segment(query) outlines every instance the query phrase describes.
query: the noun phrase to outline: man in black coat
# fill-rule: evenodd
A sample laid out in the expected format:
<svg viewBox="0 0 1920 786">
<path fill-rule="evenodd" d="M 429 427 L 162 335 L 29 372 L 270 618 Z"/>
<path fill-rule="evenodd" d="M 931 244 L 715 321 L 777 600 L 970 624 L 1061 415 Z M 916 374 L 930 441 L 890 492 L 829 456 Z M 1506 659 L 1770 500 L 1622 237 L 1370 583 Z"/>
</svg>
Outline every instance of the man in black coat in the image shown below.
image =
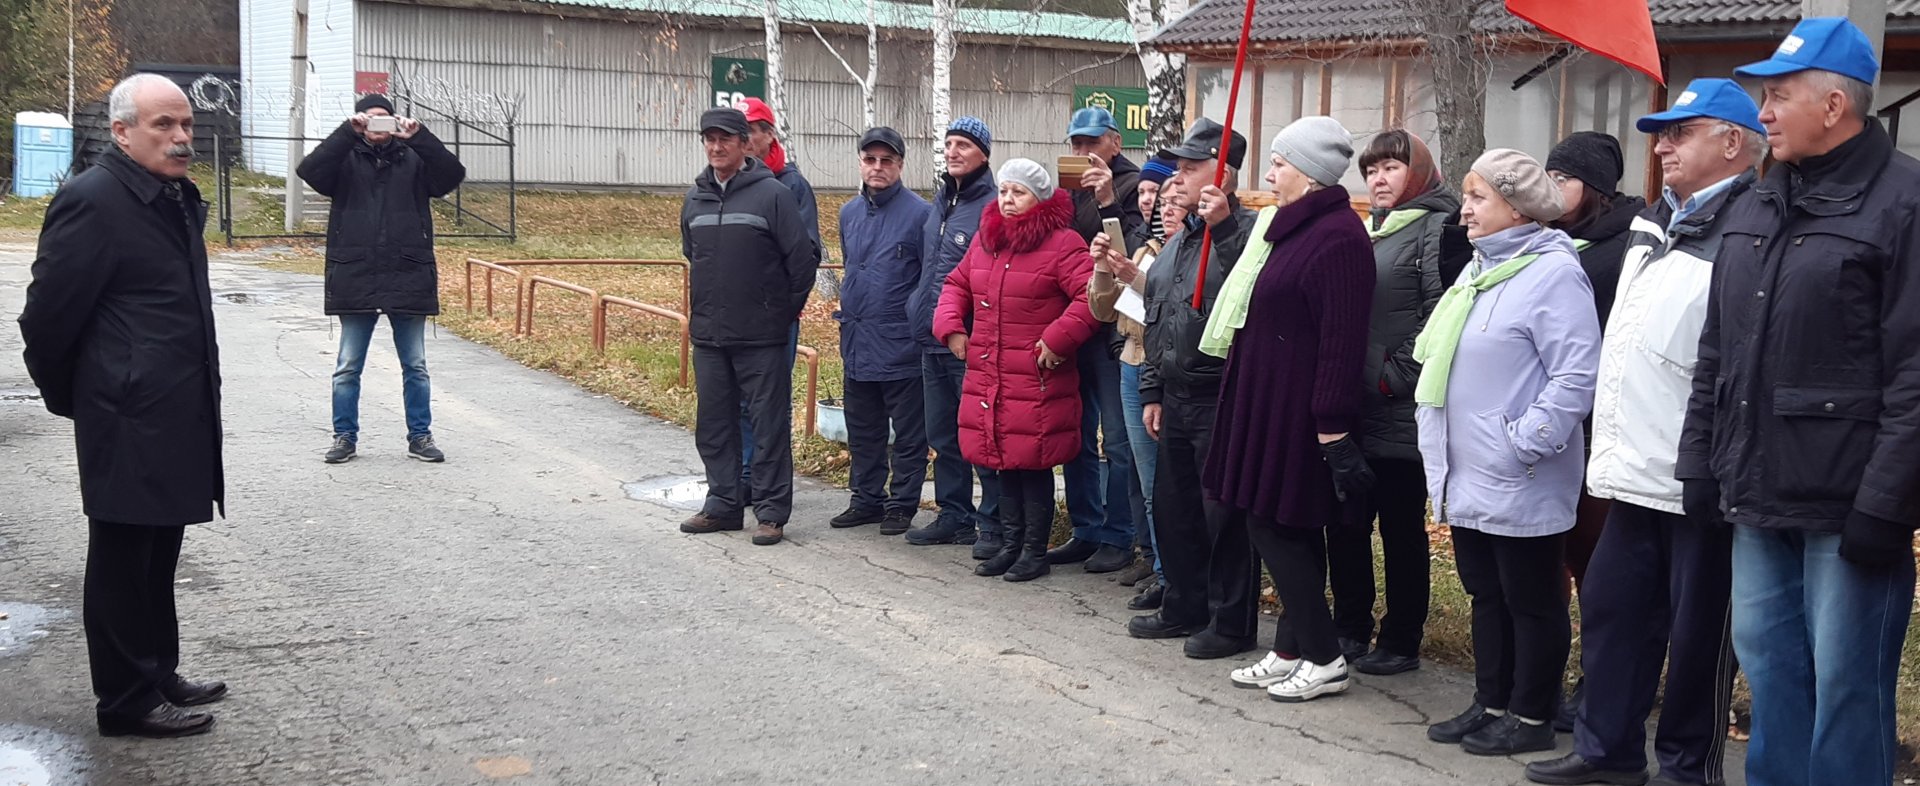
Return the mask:
<svg viewBox="0 0 1920 786">
<path fill-rule="evenodd" d="M 208 522 L 224 503 L 218 358 L 203 236 L 207 207 L 186 175 L 193 153 L 192 108 L 179 88 L 161 76 L 140 73 L 115 86 L 108 101 L 115 147 L 57 192 L 46 215 L 21 317 L 25 365 L 51 413 L 73 419 L 84 511 L 90 522 L 83 614 L 100 732 L 107 736 L 175 737 L 208 732 L 213 716 L 178 709 L 217 701 L 227 693 L 224 683 L 191 683 L 178 676 L 179 644 L 173 581 L 186 525 Z"/>
<path fill-rule="evenodd" d="M 386 313 L 403 370 L 403 393 L 409 456 L 428 462 L 445 461 L 431 434 L 430 383 L 425 357 L 425 321 L 439 312 L 437 265 L 433 249 L 432 199 L 452 191 L 465 179 L 465 168 L 425 125 L 411 118 L 396 117 L 387 97 L 371 93 L 357 101 L 356 112 L 299 164 L 298 175 L 316 191 L 331 198 L 325 268 L 325 313 L 341 320 L 341 340 L 332 386 L 334 440 L 324 458 L 329 463 L 344 463 L 356 456 L 361 372 L 379 315 Z"/>
<path fill-rule="evenodd" d="M 1777 165 L 1726 211 L 1677 465 L 1686 516 L 1707 527 L 1721 513 L 1732 526 L 1731 627 L 1735 653 L 1752 689 L 1753 726 L 1746 771 L 1751 783 L 1881 783 L 1894 779 L 1898 670 L 1915 594 L 1914 528 L 1920 521 L 1920 236 L 1920 162 L 1900 152 L 1870 111 L 1878 64 L 1867 36 L 1842 17 L 1804 19 L 1769 60 L 1740 67 L 1735 74 L 1764 79 L 1761 118 Z"/>
<path fill-rule="evenodd" d="M 710 486 L 702 511 L 681 524 L 681 531 L 695 534 L 744 529 L 744 508 L 751 501 L 759 525 L 752 540 L 757 546 L 780 543 L 792 504 L 791 401 L 791 364 L 786 348 L 792 326 L 808 301 L 819 263 L 793 197 L 763 164 L 747 156 L 748 121 L 738 109 L 716 107 L 703 114 L 700 125 L 708 165 L 685 198 L 680 224 L 684 253 L 690 265 L 690 326 L 697 395 L 696 441 Z M 738 419 L 743 400 L 751 416 L 756 443 L 749 488 L 743 488 L 741 473 L 741 432 Z"/>
</svg>

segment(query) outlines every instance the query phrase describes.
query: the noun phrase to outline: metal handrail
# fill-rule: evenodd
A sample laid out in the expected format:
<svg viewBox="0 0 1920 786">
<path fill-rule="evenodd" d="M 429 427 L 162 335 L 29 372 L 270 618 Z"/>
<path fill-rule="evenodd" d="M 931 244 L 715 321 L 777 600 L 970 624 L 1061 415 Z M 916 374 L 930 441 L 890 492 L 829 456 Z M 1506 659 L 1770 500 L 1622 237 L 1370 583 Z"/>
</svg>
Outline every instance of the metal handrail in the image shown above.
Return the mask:
<svg viewBox="0 0 1920 786">
<path fill-rule="evenodd" d="M 530 339 L 533 335 L 533 329 L 536 313 L 535 309 L 537 285 L 544 283 L 550 286 L 584 295 L 590 300 L 592 322 L 589 335 L 599 335 L 602 329 L 600 322 L 601 311 L 591 305 L 599 300 L 599 293 L 595 290 L 569 282 L 543 276 L 534 275 L 527 278 L 526 283 L 524 336 Z"/>
<path fill-rule="evenodd" d="M 513 260 L 499 260 L 495 264 L 510 267 L 543 266 L 631 266 L 654 267 L 681 267 L 682 279 L 680 311 L 685 312 L 689 310 L 690 296 L 690 270 L 688 262 L 683 259 L 515 259 Z"/>
<path fill-rule="evenodd" d="M 625 298 L 608 295 L 599 295 L 596 307 L 596 322 L 598 330 L 594 337 L 595 353 L 604 353 L 608 330 L 607 307 L 620 306 L 647 314 L 677 321 L 680 327 L 679 370 L 679 387 L 686 388 L 689 382 L 690 346 L 690 323 L 688 317 L 682 313 Z"/>
<path fill-rule="evenodd" d="M 479 266 L 486 270 L 484 281 L 486 288 L 485 303 L 487 319 L 492 319 L 494 314 L 493 281 L 493 273 L 498 272 L 514 277 L 515 282 L 515 335 L 520 331 L 522 277 L 519 272 L 501 265 L 476 258 L 468 257 L 465 266 L 465 308 L 470 315 L 473 310 L 472 271 L 475 266 Z"/>
</svg>

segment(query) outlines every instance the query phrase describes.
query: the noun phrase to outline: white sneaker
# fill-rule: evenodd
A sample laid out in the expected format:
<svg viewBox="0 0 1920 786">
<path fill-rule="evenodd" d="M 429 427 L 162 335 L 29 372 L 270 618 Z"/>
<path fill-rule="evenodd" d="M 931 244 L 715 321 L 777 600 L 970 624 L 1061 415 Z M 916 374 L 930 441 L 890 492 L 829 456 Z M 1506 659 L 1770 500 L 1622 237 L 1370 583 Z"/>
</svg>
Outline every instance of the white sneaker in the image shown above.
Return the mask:
<svg viewBox="0 0 1920 786">
<path fill-rule="evenodd" d="M 1344 657 L 1338 657 L 1331 663 L 1323 666 L 1304 661 L 1283 680 L 1267 688 L 1270 699 L 1283 702 L 1304 702 L 1322 695 L 1344 692 L 1350 684 L 1347 664 Z"/>
<path fill-rule="evenodd" d="M 1262 660 L 1255 665 L 1234 670 L 1229 677 L 1237 687 L 1248 688 L 1267 688 L 1288 678 L 1303 661 L 1299 659 L 1288 659 L 1270 651 Z"/>
</svg>

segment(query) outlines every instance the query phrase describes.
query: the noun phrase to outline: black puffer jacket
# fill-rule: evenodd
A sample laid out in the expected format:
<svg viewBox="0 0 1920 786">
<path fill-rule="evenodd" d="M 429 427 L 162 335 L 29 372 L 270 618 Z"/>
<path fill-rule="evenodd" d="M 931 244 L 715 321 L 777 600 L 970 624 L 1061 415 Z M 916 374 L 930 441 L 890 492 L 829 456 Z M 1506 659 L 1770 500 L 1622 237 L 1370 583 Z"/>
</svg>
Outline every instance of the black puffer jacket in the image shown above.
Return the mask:
<svg viewBox="0 0 1920 786">
<path fill-rule="evenodd" d="M 344 123 L 302 161 L 296 172 L 313 189 L 331 199 L 325 265 L 325 313 L 330 315 L 376 313 L 438 315 L 437 266 L 433 251 L 432 198 L 449 193 L 465 179 L 465 166 L 423 125 L 409 140 L 396 138 L 378 147 L 368 144 L 348 123 Z"/>
<path fill-rule="evenodd" d="M 800 219 L 798 206 L 791 194 L 759 161 L 750 159 L 722 190 L 709 166 L 699 176 L 685 198 L 680 223 L 684 255 L 690 262 L 690 337 L 694 344 L 711 347 L 784 345 L 813 288 L 818 266 L 815 248 Z"/>
<path fill-rule="evenodd" d="M 1175 398 L 1185 401 L 1204 400 L 1210 403 L 1217 397 L 1226 360 L 1201 352 L 1198 346 L 1219 290 L 1237 263 L 1258 220 L 1258 213 L 1242 206 L 1236 195 L 1230 195 L 1231 209 L 1229 216 L 1213 229 L 1201 310 L 1193 309 L 1192 298 L 1206 226 L 1193 216 L 1169 239 L 1147 274 L 1145 337 L 1146 362 L 1141 365 L 1140 398 L 1143 405 Z"/>
<path fill-rule="evenodd" d="M 1420 461 L 1413 394 L 1422 366 L 1412 358 L 1414 342 L 1440 297 L 1452 282 L 1445 279 L 1442 271 L 1461 269 L 1472 252 L 1463 227 L 1458 224 L 1460 200 L 1443 188 L 1436 188 L 1390 211 L 1375 211 L 1368 229 L 1378 231 L 1394 211 L 1424 210 L 1429 212 L 1399 230 L 1375 240 L 1376 282 L 1372 300 L 1368 352 L 1362 379 L 1363 421 L 1361 447 L 1369 458 Z"/>
<path fill-rule="evenodd" d="M 1579 224 L 1564 228 L 1580 250 L 1581 263 L 1593 287 L 1600 324 L 1604 330 L 1617 292 L 1624 257 L 1629 245 L 1633 219 L 1647 208 L 1646 200 L 1636 196 L 1615 195 L 1612 210 L 1588 218 Z"/>
<path fill-rule="evenodd" d="M 1682 480 L 1718 479 L 1727 520 L 1743 526 L 1838 533 L 1854 510 L 1877 519 L 1897 537 L 1920 525 L 1920 276 L 1914 269 L 1920 249 L 1920 162 L 1898 151 L 1876 120 L 1864 132 L 1831 152 L 1793 165 L 1775 166 L 1747 195 L 1726 209 L 1706 320 L 1675 475 Z"/>
</svg>

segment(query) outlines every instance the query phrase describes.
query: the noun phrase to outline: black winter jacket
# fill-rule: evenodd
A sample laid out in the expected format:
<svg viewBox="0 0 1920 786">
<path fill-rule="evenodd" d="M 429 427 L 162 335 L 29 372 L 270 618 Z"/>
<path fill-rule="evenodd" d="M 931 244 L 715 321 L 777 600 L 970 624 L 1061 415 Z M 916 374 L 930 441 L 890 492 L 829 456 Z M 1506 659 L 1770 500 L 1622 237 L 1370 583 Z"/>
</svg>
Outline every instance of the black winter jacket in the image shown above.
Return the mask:
<svg viewBox="0 0 1920 786">
<path fill-rule="evenodd" d="M 20 320 L 25 365 L 51 413 L 72 419 L 85 515 L 102 521 L 139 525 L 183 525 L 209 521 L 224 498 L 220 404 L 220 370 L 203 237 L 207 208 L 191 181 L 179 181 L 183 200 L 168 198 L 163 182 L 115 148 L 101 157 L 98 165 L 70 179 L 54 196 L 45 217 Z"/>
<path fill-rule="evenodd" d="M 819 262 L 790 192 L 757 160 L 749 159 L 722 190 L 709 167 L 704 169 L 685 198 L 680 223 L 684 255 L 690 262 L 690 336 L 694 344 L 711 347 L 784 345 L 813 288 Z"/>
<path fill-rule="evenodd" d="M 1920 522 L 1920 162 L 1898 151 L 1876 120 L 1863 133 L 1826 155 L 1775 168 L 1727 210 L 1693 389 L 1675 473 L 1681 479 L 1718 479 L 1727 520 L 1745 526 L 1837 533 L 1853 510 L 1909 531 Z"/>
<path fill-rule="evenodd" d="M 300 163 L 296 173 L 314 190 L 330 198 L 325 271 L 325 314 L 373 314 L 438 315 L 437 265 L 433 250 L 432 198 L 449 193 L 465 179 L 465 166 L 423 125 L 409 140 L 396 138 L 378 147 L 369 144 L 345 122 Z"/>
<path fill-rule="evenodd" d="M 1580 248 L 1581 264 L 1593 287 L 1599 321 L 1604 331 L 1617 292 L 1625 254 L 1628 249 L 1633 219 L 1647 209 L 1647 201 L 1637 196 L 1615 195 L 1612 209 L 1565 230 Z"/>
<path fill-rule="evenodd" d="M 804 226 L 813 245 L 816 264 L 824 259 L 824 248 L 820 233 L 816 194 L 810 183 L 801 172 L 797 164 L 789 162 L 782 171 L 775 175 L 775 179 L 788 189 L 793 196 L 799 209 L 799 219 Z"/>
<path fill-rule="evenodd" d="M 1453 282 L 1445 279 L 1441 271 L 1462 269 L 1473 251 L 1459 222 L 1459 199 L 1443 188 L 1437 188 L 1393 209 L 1431 211 L 1410 225 L 1375 241 L 1376 273 L 1369 328 L 1369 346 L 1362 378 L 1363 417 L 1361 447 L 1369 458 L 1421 461 L 1413 395 L 1422 366 L 1412 358 L 1414 342 L 1440 297 Z M 1378 229 L 1392 211 L 1375 211 L 1369 229 Z"/>
<path fill-rule="evenodd" d="M 990 208 L 996 196 L 997 184 L 989 166 L 984 164 L 968 179 L 958 182 L 944 173 L 939 176 L 939 184 L 922 237 L 921 271 L 916 289 L 908 298 L 909 333 L 917 339 L 924 353 L 949 353 L 948 349 L 933 336 L 933 315 L 948 276 L 965 255 L 978 229 L 983 211 Z"/>
<path fill-rule="evenodd" d="M 1235 195 L 1230 195 L 1231 213 L 1211 234 L 1212 250 L 1209 257 L 1201 310 L 1194 310 L 1192 300 L 1205 228 L 1198 218 L 1192 218 L 1168 240 L 1147 274 L 1145 302 L 1145 337 L 1146 362 L 1141 365 L 1140 398 L 1143 405 L 1175 398 L 1185 401 L 1200 399 L 1210 403 L 1217 396 L 1226 360 L 1200 352 L 1198 345 L 1218 292 L 1237 262 L 1258 219 L 1257 212 L 1243 207 Z"/>
</svg>

